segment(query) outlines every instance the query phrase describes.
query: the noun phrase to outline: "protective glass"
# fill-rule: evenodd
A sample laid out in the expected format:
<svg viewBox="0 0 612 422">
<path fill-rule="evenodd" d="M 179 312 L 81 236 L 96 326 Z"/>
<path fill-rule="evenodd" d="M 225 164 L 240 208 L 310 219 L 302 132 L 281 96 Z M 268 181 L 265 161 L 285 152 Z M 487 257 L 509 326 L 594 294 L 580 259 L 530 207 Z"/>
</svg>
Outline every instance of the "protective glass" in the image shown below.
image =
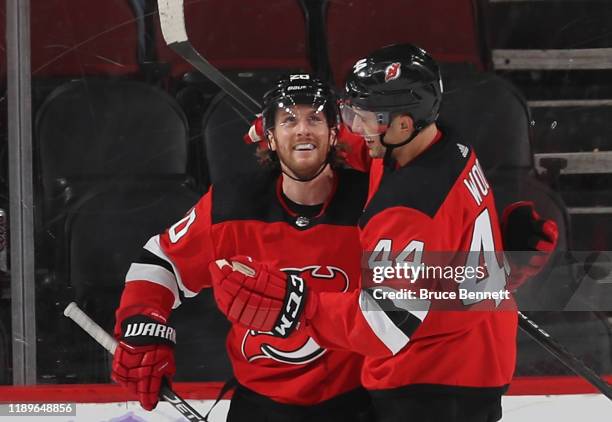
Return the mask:
<svg viewBox="0 0 612 422">
<path fill-rule="evenodd" d="M 364 110 L 347 102 L 340 103 L 340 111 L 343 123 L 353 132 L 361 135 L 370 136 L 380 135 L 387 131 L 390 120 L 390 112 L 378 111 L 377 112 Z"/>
</svg>

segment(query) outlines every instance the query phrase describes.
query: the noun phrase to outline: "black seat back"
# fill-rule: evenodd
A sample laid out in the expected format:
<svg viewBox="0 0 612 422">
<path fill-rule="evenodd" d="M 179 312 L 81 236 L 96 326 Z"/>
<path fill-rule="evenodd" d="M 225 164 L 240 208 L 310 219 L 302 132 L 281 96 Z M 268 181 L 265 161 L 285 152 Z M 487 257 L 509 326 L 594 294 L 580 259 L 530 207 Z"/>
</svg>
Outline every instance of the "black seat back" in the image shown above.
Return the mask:
<svg viewBox="0 0 612 422">
<path fill-rule="evenodd" d="M 251 116 L 244 115 L 234 100 L 229 97 L 222 91 L 213 100 L 209 106 L 203 120 L 202 133 L 204 145 L 203 151 L 207 164 L 209 182 L 213 184 L 225 178 L 260 170 L 256 155 L 256 145 L 247 145 L 243 140 L 243 136 L 249 129 Z"/>
<path fill-rule="evenodd" d="M 530 139 L 530 119 L 528 107 L 524 99 L 514 86 L 494 74 L 471 71 L 455 66 L 442 68 L 444 91 L 439 120 L 442 127 L 447 125 L 460 136 L 465 136 L 465 142 L 472 144 L 476 149 L 480 161 L 486 171 L 501 169 L 533 169 L 533 158 Z"/>
<path fill-rule="evenodd" d="M 71 283 L 74 287 L 77 298 L 82 302 L 92 300 L 106 302 L 112 298 L 118 301 L 123 285 L 123 280 L 131 262 L 135 261 L 140 255 L 144 244 L 153 235 L 161 232 L 184 216 L 187 211 L 197 202 L 199 196 L 186 180 L 175 178 L 111 182 L 90 191 L 79 203 L 71 207 L 65 225 L 66 249 L 69 253 L 67 263 Z"/>
<path fill-rule="evenodd" d="M 53 281 L 57 291 L 70 291 L 84 309 L 107 330 L 111 331 L 125 276 L 130 263 L 138 257 L 146 240 L 178 220 L 201 196 L 186 174 L 188 155 L 188 128 L 184 114 L 173 98 L 157 88 L 136 81 L 87 79 L 65 83 L 50 94 L 36 115 L 36 149 L 38 178 L 44 212 L 37 228 L 40 257 L 50 262 L 38 263 L 49 268 L 47 279 Z M 66 352 L 78 367 L 74 373 L 82 382 L 108 379 L 107 356 L 96 344 L 75 334 L 76 342 L 85 346 Z M 41 333 L 46 341 L 50 341 L 51 333 Z"/>
<path fill-rule="evenodd" d="M 114 79 L 82 79 L 64 83 L 51 92 L 38 110 L 35 123 L 35 148 L 38 200 L 43 212 L 37 213 L 37 239 L 41 242 L 40 251 L 48 250 L 48 255 L 56 255 L 51 261 L 42 265 L 52 267 L 56 262 L 65 260 L 64 251 L 57 244 L 62 242 L 64 220 L 67 208 L 101 184 L 113 179 L 120 181 L 132 178 L 142 179 L 173 175 L 184 175 L 187 167 L 188 130 L 185 116 L 174 99 L 159 89 L 137 81 Z M 41 263 L 50 259 L 41 252 Z"/>
<path fill-rule="evenodd" d="M 46 198 L 53 194 L 58 178 L 69 177 L 183 174 L 186 170 L 188 133 L 186 119 L 178 104 L 164 92 L 156 88 L 137 81 L 83 79 L 67 83 L 54 90 L 45 101 L 36 115 L 36 143 L 39 160 L 39 169 Z"/>
</svg>

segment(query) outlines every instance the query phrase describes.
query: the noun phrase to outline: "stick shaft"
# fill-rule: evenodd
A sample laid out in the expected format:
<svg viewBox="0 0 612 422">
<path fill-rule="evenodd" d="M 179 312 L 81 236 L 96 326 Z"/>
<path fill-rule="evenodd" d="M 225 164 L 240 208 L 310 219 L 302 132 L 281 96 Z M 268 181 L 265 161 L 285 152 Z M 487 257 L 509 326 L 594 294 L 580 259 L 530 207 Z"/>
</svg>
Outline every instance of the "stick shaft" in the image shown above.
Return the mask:
<svg viewBox="0 0 612 422">
<path fill-rule="evenodd" d="M 519 326 L 525 332 L 534 340 L 554 356 L 567 367 L 599 390 L 603 394 L 612 401 L 612 387 L 602 378 L 577 357 L 571 353 L 556 341 L 549 334 L 521 312 L 519 312 Z"/>
</svg>

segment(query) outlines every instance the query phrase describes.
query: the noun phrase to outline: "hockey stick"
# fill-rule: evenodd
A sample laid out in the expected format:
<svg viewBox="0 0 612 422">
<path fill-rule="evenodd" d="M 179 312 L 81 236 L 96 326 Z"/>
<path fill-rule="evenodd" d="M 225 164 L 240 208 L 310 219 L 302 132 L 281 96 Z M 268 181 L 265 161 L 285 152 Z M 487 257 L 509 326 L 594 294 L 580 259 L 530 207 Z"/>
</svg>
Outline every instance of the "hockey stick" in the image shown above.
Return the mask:
<svg viewBox="0 0 612 422">
<path fill-rule="evenodd" d="M 553 339 L 549 334 L 521 312 L 518 312 L 520 328 L 534 340 L 555 357 L 568 368 L 583 378 L 600 391 L 605 396 L 612 400 L 612 387 L 602 378 L 578 358 Z"/>
<path fill-rule="evenodd" d="M 247 110 L 254 115 L 261 111 L 261 107 L 259 103 L 252 98 L 230 80 L 198 53 L 189 41 L 186 31 L 183 6 L 184 0 L 158 0 L 158 8 L 161 28 L 164 40 L 169 47 L 220 88 L 240 104 Z"/>
<path fill-rule="evenodd" d="M 75 302 L 71 302 L 64 310 L 64 315 L 70 318 L 110 353 L 114 354 L 118 342 L 81 310 Z M 179 396 L 166 384 L 162 382 L 160 390 L 160 398 L 168 402 L 184 416 L 188 421 L 198 421 L 207 422 L 207 420 L 194 409 L 183 399 Z"/>
</svg>

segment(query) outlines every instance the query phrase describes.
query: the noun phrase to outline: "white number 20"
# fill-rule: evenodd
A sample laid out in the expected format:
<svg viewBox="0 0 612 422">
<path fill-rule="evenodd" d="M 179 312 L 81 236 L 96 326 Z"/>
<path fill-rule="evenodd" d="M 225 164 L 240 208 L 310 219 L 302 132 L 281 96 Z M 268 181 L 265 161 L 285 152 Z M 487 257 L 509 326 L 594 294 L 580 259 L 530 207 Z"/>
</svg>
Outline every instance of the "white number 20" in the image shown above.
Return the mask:
<svg viewBox="0 0 612 422">
<path fill-rule="evenodd" d="M 187 232 L 192 223 L 195 221 L 196 215 L 195 209 L 192 209 L 186 216 L 172 225 L 168 231 L 170 241 L 174 244 L 178 242 Z"/>
</svg>

